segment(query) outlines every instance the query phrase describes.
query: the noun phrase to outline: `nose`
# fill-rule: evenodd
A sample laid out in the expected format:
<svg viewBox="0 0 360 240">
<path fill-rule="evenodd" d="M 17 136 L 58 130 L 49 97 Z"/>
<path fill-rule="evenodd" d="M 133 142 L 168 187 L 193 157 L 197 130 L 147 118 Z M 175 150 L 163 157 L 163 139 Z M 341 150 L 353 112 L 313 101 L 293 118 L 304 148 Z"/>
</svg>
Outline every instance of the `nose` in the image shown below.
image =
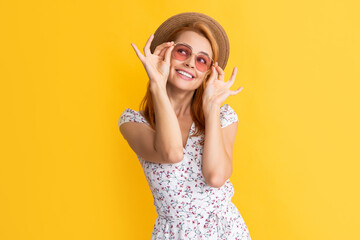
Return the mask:
<svg viewBox="0 0 360 240">
<path fill-rule="evenodd" d="M 184 61 L 184 64 L 189 67 L 194 69 L 195 67 L 195 65 L 196 57 L 193 53 L 189 58 Z"/>
</svg>

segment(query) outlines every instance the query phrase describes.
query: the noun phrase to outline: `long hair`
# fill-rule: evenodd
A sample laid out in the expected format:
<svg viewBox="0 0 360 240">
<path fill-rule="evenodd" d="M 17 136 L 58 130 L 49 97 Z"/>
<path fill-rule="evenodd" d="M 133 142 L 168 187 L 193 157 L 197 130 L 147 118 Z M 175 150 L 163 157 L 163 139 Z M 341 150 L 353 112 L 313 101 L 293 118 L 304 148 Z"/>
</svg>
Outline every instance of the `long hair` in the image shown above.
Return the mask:
<svg viewBox="0 0 360 240">
<path fill-rule="evenodd" d="M 203 113 L 202 98 L 205 88 L 207 82 L 211 74 L 211 70 L 205 75 L 204 80 L 200 86 L 195 90 L 191 102 L 191 117 L 195 124 L 196 132 L 189 137 L 198 136 L 205 133 L 205 118 Z M 219 47 L 211 31 L 206 24 L 200 21 L 197 21 L 192 23 L 187 26 L 179 28 L 172 32 L 169 36 L 165 42 L 174 41 L 180 33 L 184 31 L 189 30 L 196 32 L 208 39 L 211 45 L 213 54 L 213 58 L 214 62 L 218 61 Z M 153 129 L 156 130 L 156 121 L 155 116 L 154 105 L 151 91 L 150 90 L 150 80 L 147 85 L 147 90 L 146 94 L 142 100 L 140 104 L 140 111 L 142 111 L 145 118 Z M 200 143 L 202 146 L 204 143 L 204 139 Z"/>
</svg>

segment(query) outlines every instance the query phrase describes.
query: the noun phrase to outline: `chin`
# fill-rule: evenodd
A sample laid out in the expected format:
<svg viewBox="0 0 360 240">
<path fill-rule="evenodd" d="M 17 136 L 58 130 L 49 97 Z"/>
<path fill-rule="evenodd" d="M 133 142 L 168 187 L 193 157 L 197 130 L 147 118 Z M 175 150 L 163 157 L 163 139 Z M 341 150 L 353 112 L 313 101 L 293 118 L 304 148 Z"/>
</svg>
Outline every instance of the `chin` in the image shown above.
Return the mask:
<svg viewBox="0 0 360 240">
<path fill-rule="evenodd" d="M 199 84 L 199 86 L 192 84 L 186 83 L 188 82 L 181 80 L 183 79 L 171 79 L 173 80 L 168 80 L 168 84 L 172 85 L 171 86 L 184 91 L 193 91 L 197 89 L 202 84 Z"/>
</svg>

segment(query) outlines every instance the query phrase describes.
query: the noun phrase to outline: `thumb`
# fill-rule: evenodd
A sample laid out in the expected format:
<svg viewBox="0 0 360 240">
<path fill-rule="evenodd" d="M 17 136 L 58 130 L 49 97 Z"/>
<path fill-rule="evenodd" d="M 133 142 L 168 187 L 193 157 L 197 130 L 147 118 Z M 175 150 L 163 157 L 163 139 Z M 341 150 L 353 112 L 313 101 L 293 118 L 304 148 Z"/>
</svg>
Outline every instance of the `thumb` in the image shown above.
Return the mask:
<svg viewBox="0 0 360 240">
<path fill-rule="evenodd" d="M 172 45 L 172 46 L 168 48 L 165 54 L 165 56 L 164 61 L 168 63 L 170 63 L 170 59 L 172 51 L 172 50 L 174 47 L 174 45 Z"/>
<path fill-rule="evenodd" d="M 211 69 L 211 73 L 209 78 L 208 83 L 213 83 L 216 79 L 217 75 L 216 72 L 215 67 L 212 66 Z"/>
</svg>

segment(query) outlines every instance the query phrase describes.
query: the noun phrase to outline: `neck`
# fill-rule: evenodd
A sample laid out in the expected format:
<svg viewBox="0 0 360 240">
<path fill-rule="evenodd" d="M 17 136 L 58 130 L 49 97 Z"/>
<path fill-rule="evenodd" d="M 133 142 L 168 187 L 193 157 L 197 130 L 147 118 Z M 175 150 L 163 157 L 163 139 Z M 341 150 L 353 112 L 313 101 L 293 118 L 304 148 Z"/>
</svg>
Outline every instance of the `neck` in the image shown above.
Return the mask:
<svg viewBox="0 0 360 240">
<path fill-rule="evenodd" d="M 177 117 L 181 117 L 190 115 L 191 106 L 191 102 L 194 92 L 194 90 L 190 91 L 186 91 L 173 87 L 169 84 L 167 84 L 166 88 L 168 97 Z"/>
</svg>

